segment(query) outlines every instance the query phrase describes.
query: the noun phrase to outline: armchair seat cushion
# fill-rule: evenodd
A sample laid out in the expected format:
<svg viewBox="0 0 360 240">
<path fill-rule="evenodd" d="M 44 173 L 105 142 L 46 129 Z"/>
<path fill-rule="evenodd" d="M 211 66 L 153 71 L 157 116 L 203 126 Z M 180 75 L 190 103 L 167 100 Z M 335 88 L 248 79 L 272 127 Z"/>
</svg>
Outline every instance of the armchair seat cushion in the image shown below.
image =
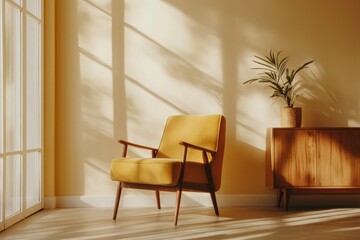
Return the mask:
<svg viewBox="0 0 360 240">
<path fill-rule="evenodd" d="M 181 166 L 181 160 L 177 159 L 159 158 L 117 158 L 112 160 L 111 165 L 110 175 L 112 180 L 122 182 L 135 183 L 157 185 L 171 186 L 175 186 L 178 182 L 180 174 Z"/>
</svg>

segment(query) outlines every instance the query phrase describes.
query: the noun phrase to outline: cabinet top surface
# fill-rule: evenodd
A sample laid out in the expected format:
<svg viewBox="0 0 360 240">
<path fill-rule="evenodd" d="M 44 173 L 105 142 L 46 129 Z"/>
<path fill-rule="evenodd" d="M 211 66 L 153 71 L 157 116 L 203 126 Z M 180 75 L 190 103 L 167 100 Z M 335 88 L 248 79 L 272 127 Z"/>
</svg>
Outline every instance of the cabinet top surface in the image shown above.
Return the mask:
<svg viewBox="0 0 360 240">
<path fill-rule="evenodd" d="M 280 127 L 271 127 L 267 129 L 282 130 L 360 130 L 360 127 L 302 127 L 298 128 Z"/>
</svg>

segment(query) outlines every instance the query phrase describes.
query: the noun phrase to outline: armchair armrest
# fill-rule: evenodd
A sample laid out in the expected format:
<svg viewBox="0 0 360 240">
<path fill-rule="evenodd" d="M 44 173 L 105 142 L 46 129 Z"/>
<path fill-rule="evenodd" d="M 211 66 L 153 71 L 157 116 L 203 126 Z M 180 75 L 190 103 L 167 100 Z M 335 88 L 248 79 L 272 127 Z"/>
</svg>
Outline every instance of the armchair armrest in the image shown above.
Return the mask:
<svg viewBox="0 0 360 240">
<path fill-rule="evenodd" d="M 135 147 L 149 150 L 153 150 L 155 151 L 158 149 L 156 148 L 150 147 L 142 145 L 141 145 L 127 141 L 123 140 L 118 140 L 118 142 L 122 144 L 131 146 Z"/>
<path fill-rule="evenodd" d="M 130 146 L 143 149 L 150 150 L 152 151 L 152 157 L 155 157 L 157 153 L 158 149 L 156 148 L 146 146 L 138 144 L 123 140 L 118 140 L 119 143 L 124 145 L 123 156 L 124 157 L 126 157 L 127 149 L 128 146 Z"/>
<path fill-rule="evenodd" d="M 189 148 L 191 148 L 202 151 L 207 152 L 213 154 L 214 154 L 217 152 L 215 151 L 201 147 L 201 146 L 194 145 L 187 142 L 181 141 L 180 140 L 179 144 L 185 146 Z"/>
</svg>

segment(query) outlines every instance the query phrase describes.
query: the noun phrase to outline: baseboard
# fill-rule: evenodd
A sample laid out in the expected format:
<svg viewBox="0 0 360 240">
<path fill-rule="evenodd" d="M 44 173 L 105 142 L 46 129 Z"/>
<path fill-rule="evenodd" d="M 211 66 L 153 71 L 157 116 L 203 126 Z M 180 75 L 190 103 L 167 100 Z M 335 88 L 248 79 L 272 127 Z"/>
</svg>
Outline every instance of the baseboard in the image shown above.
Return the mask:
<svg viewBox="0 0 360 240">
<path fill-rule="evenodd" d="M 56 204 L 57 208 L 78 207 L 113 207 L 115 196 L 61 196 L 57 197 Z M 217 195 L 218 206 L 267 206 L 274 205 L 274 197 L 271 195 Z M 151 195 L 146 194 L 142 195 L 136 194 L 128 194 L 121 197 L 120 207 L 151 207 L 156 206 L 155 194 Z M 209 194 L 195 193 L 183 193 L 181 201 L 181 206 L 186 207 L 190 207 L 203 206 L 210 207 L 213 205 Z M 173 207 L 175 203 L 175 194 L 161 193 L 161 203 L 162 207 Z"/>
<path fill-rule="evenodd" d="M 302 206 L 325 207 L 360 207 L 360 195 L 338 195 L 332 194 L 330 195 L 293 195 L 290 200 L 290 207 Z M 219 207 L 265 207 L 276 206 L 276 196 L 273 194 L 246 194 L 242 195 L 217 195 L 217 199 Z M 57 208 L 86 207 L 113 207 L 115 196 L 95 196 L 85 195 L 83 196 L 57 196 L 55 201 L 52 199 L 47 200 L 51 203 L 45 204 L 45 206 L 54 206 L 54 201 Z M 123 195 L 120 202 L 120 207 L 152 207 L 156 206 L 155 194 L 129 193 Z M 212 203 L 209 194 L 199 193 L 189 193 L 185 192 L 182 197 L 181 204 L 182 207 L 194 207 L 198 206 L 211 207 Z M 161 193 L 161 203 L 162 207 L 173 207 L 175 203 L 175 193 Z"/>
</svg>

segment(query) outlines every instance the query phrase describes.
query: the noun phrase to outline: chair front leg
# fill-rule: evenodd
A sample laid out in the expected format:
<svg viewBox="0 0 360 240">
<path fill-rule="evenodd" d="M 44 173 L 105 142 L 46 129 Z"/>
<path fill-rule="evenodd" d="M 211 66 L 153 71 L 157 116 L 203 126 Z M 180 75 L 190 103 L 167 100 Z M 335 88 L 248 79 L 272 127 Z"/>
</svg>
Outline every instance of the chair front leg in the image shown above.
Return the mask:
<svg viewBox="0 0 360 240">
<path fill-rule="evenodd" d="M 182 189 L 178 189 L 176 195 L 177 193 L 176 198 L 175 214 L 174 219 L 174 225 L 177 226 L 179 212 L 180 206 L 181 201 Z"/>
<path fill-rule="evenodd" d="M 116 220 L 117 216 L 118 209 L 121 195 L 122 189 L 121 182 L 118 183 L 118 184 L 116 196 L 114 208 L 113 213 L 113 220 Z"/>
<path fill-rule="evenodd" d="M 160 193 L 157 189 L 155 192 L 156 196 L 157 206 L 158 209 L 161 209 L 160 194 Z"/>
<path fill-rule="evenodd" d="M 219 212 L 217 203 L 216 196 L 214 191 L 210 191 L 210 193 L 213 205 L 214 210 L 216 215 L 219 216 Z"/>
<path fill-rule="evenodd" d="M 174 225 L 177 226 L 179 212 L 181 199 L 183 184 L 184 175 L 185 171 L 185 167 L 187 156 L 187 151 L 188 147 L 186 146 L 184 146 L 183 157 L 182 162 L 179 179 L 178 183 L 178 187 L 176 199 L 175 213 L 174 220 Z"/>
</svg>

